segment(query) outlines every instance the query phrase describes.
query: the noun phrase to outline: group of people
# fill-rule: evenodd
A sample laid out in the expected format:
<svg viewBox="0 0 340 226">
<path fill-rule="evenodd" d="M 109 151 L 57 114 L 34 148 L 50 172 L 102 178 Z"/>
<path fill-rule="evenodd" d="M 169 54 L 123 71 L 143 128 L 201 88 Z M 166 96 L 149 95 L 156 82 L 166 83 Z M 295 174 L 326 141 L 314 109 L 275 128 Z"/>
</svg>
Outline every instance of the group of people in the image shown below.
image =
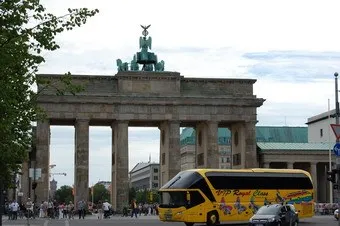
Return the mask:
<svg viewBox="0 0 340 226">
<path fill-rule="evenodd" d="M 137 215 L 141 216 L 142 214 L 146 216 L 149 215 L 158 215 L 158 209 L 157 204 L 149 204 L 145 203 L 145 204 L 140 203 L 138 206 L 135 198 L 131 202 L 130 209 L 131 207 L 131 217 L 134 217 L 134 215 L 137 219 Z"/>
<path fill-rule="evenodd" d="M 78 214 L 79 219 L 85 219 L 86 213 L 87 203 L 83 200 L 79 201 L 77 204 L 77 209 L 76 207 L 71 200 L 69 203 L 57 203 L 55 199 L 52 203 L 52 201 L 48 202 L 43 202 L 40 204 L 39 217 L 46 217 L 54 219 L 59 219 L 63 218 L 74 219 L 75 214 Z"/>
<path fill-rule="evenodd" d="M 17 220 L 18 218 L 18 216 L 21 220 L 24 216 L 28 218 L 35 218 L 34 211 L 34 206 L 32 201 L 31 201 L 29 197 L 26 203 L 21 202 L 20 204 L 15 200 L 12 201 L 7 204 L 6 206 L 8 214 L 8 219 L 11 220 Z"/>
<path fill-rule="evenodd" d="M 68 203 L 59 203 L 55 200 L 46 201 L 42 201 L 40 205 L 34 205 L 34 204 L 29 197 L 26 203 L 19 203 L 15 200 L 7 204 L 7 209 L 9 220 L 14 220 L 25 217 L 28 218 L 33 218 L 37 217 L 41 218 L 60 219 L 64 218 L 73 219 L 76 214 L 78 215 L 79 219 L 85 219 L 87 207 L 87 203 L 83 200 L 79 201 L 76 207 L 71 201 Z M 131 217 L 136 217 L 143 214 L 146 215 L 158 215 L 157 210 L 157 205 L 147 204 L 141 204 L 137 205 L 136 201 L 137 200 L 133 199 L 130 206 L 131 212 Z M 106 200 L 103 202 L 100 200 L 96 206 L 98 211 L 98 219 L 102 219 L 109 218 L 113 213 L 112 205 Z M 126 207 L 123 211 L 123 216 L 128 216 L 128 210 Z"/>
<path fill-rule="evenodd" d="M 106 200 L 104 201 L 106 202 L 99 201 L 97 205 L 98 215 L 98 219 L 103 219 L 110 218 L 110 217 L 113 213 L 112 205 Z"/>
<path fill-rule="evenodd" d="M 52 201 L 53 200 L 47 201 L 42 201 L 40 205 L 34 205 L 34 204 L 29 197 L 26 203 L 21 202 L 20 205 L 16 200 L 10 201 L 12 202 L 7 203 L 6 208 L 8 214 L 9 220 L 17 220 L 18 218 L 22 219 L 23 217 L 30 218 L 36 218 L 34 217 L 45 218 L 58 219 L 63 218 L 74 219 L 74 215 L 78 214 L 79 219 L 85 219 L 86 214 L 87 204 L 84 200 L 79 201 L 77 205 L 77 210 L 71 200 L 68 204 L 62 203 L 57 203 L 56 200 Z"/>
</svg>

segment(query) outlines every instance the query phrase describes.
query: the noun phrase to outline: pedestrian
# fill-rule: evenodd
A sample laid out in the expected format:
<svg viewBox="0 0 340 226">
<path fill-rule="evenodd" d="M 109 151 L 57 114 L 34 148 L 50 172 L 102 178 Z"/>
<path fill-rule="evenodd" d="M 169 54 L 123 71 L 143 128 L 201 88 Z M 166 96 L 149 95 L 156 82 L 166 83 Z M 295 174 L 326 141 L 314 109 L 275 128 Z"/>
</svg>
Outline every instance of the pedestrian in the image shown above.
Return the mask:
<svg viewBox="0 0 340 226">
<path fill-rule="evenodd" d="M 136 219 L 137 217 L 137 208 L 136 199 L 133 199 L 131 205 L 131 211 L 132 209 L 131 214 L 131 219 L 135 214 Z"/>
<path fill-rule="evenodd" d="M 22 201 L 19 205 L 18 217 L 21 219 L 23 219 L 26 209 L 24 204 Z"/>
<path fill-rule="evenodd" d="M 103 219 L 103 205 L 101 200 L 100 199 L 97 205 L 98 218 L 99 220 Z"/>
<path fill-rule="evenodd" d="M 69 200 L 69 204 L 67 205 L 68 213 L 68 218 L 70 219 L 74 219 L 74 205 L 71 200 L 70 202 Z"/>
<path fill-rule="evenodd" d="M 12 206 L 13 200 L 12 202 L 8 202 L 7 205 L 8 216 L 8 220 L 12 220 L 13 219 L 12 210 Z"/>
<path fill-rule="evenodd" d="M 33 218 L 35 218 L 34 213 L 34 203 L 30 200 L 32 199 L 28 198 L 26 203 L 27 217 L 28 219 Z"/>
<path fill-rule="evenodd" d="M 113 206 L 109 203 L 108 202 L 106 199 L 105 202 L 103 204 L 104 218 L 109 218 L 110 214 L 110 210 L 112 207 Z"/>
<path fill-rule="evenodd" d="M 42 201 L 40 205 L 39 214 L 39 218 L 41 218 L 45 217 L 44 212 L 44 202 Z"/>
<path fill-rule="evenodd" d="M 16 200 L 14 200 L 11 205 L 12 215 L 12 220 L 17 220 L 18 213 L 19 207 L 19 205 Z"/>
<path fill-rule="evenodd" d="M 78 211 L 79 219 L 83 218 L 84 220 L 85 214 L 85 202 L 86 201 L 82 200 L 78 202 Z"/>
<path fill-rule="evenodd" d="M 47 213 L 48 217 L 52 219 L 53 217 L 54 219 L 54 209 L 53 202 L 50 200 L 49 200 L 47 209 Z"/>
</svg>

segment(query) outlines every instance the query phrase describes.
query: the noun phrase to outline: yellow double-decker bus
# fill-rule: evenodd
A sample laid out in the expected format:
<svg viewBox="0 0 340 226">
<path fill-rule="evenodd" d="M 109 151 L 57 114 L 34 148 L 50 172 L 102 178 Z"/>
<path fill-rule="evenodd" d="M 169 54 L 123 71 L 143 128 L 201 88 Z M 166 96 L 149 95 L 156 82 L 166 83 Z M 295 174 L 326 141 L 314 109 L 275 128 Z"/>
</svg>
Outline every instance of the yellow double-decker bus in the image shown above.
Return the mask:
<svg viewBox="0 0 340 226">
<path fill-rule="evenodd" d="M 310 174 L 304 170 L 292 169 L 264 169 L 257 169 L 231 170 L 223 169 L 193 169 L 180 172 L 160 189 L 159 217 L 161 221 L 169 221 L 184 222 L 187 226 L 191 226 L 195 223 L 205 223 L 209 226 L 215 225 L 224 222 L 234 222 L 243 223 L 248 222 L 250 217 L 263 205 L 278 203 L 293 204 L 298 212 L 299 218 L 312 217 L 314 213 L 313 190 L 313 185 Z"/>
</svg>

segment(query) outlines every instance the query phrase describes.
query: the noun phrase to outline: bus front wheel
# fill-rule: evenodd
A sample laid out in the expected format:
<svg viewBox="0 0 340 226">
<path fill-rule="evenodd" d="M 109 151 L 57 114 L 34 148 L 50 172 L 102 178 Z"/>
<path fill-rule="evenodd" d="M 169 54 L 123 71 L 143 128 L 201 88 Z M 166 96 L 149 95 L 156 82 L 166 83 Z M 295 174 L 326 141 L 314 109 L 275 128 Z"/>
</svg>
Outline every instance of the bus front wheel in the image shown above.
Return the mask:
<svg viewBox="0 0 340 226">
<path fill-rule="evenodd" d="M 217 225 L 218 221 L 218 216 L 217 212 L 213 211 L 213 212 L 208 213 L 207 218 L 207 226 L 213 226 Z"/>
<path fill-rule="evenodd" d="M 185 225 L 188 226 L 193 226 L 195 224 L 191 222 L 185 222 Z"/>
</svg>

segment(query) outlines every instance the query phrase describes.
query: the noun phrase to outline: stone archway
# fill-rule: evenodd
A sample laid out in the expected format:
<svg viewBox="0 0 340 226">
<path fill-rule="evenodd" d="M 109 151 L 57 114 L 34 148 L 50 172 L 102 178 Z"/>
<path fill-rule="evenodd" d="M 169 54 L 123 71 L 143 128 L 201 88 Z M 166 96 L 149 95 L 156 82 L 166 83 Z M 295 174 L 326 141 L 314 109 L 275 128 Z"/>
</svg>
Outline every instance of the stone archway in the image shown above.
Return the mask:
<svg viewBox="0 0 340 226">
<path fill-rule="evenodd" d="M 230 127 L 233 135 L 237 132 L 237 139 L 233 139 L 233 154 L 239 155 L 239 164 L 232 168 L 245 168 L 258 167 L 256 155 L 255 125 L 257 121 L 256 109 L 263 104 L 264 99 L 258 98 L 253 94 L 253 84 L 257 81 L 252 79 L 221 79 L 199 78 L 186 78 L 175 72 L 122 71 L 113 76 L 100 76 L 72 75 L 73 82 L 84 86 L 85 90 L 75 96 L 68 94 L 61 96 L 55 96 L 55 88 L 38 86 L 39 95 L 38 104 L 46 111 L 47 117 L 46 121 L 37 123 L 37 167 L 42 169 L 42 176 L 39 180 L 37 190 L 38 202 L 47 198 L 48 192 L 49 136 L 49 125 L 70 125 L 75 126 L 76 139 L 75 162 L 75 201 L 88 198 L 88 155 L 89 125 L 111 126 L 112 130 L 112 202 L 115 209 L 120 210 L 128 200 L 128 126 L 156 126 L 161 130 L 160 159 L 160 179 L 162 185 L 180 171 L 180 127 L 188 126 L 195 127 L 200 135 L 197 147 L 197 156 L 201 156 L 198 167 L 213 168 L 218 168 L 218 126 Z M 38 75 L 38 78 L 50 79 L 56 85 L 62 75 Z"/>
</svg>

